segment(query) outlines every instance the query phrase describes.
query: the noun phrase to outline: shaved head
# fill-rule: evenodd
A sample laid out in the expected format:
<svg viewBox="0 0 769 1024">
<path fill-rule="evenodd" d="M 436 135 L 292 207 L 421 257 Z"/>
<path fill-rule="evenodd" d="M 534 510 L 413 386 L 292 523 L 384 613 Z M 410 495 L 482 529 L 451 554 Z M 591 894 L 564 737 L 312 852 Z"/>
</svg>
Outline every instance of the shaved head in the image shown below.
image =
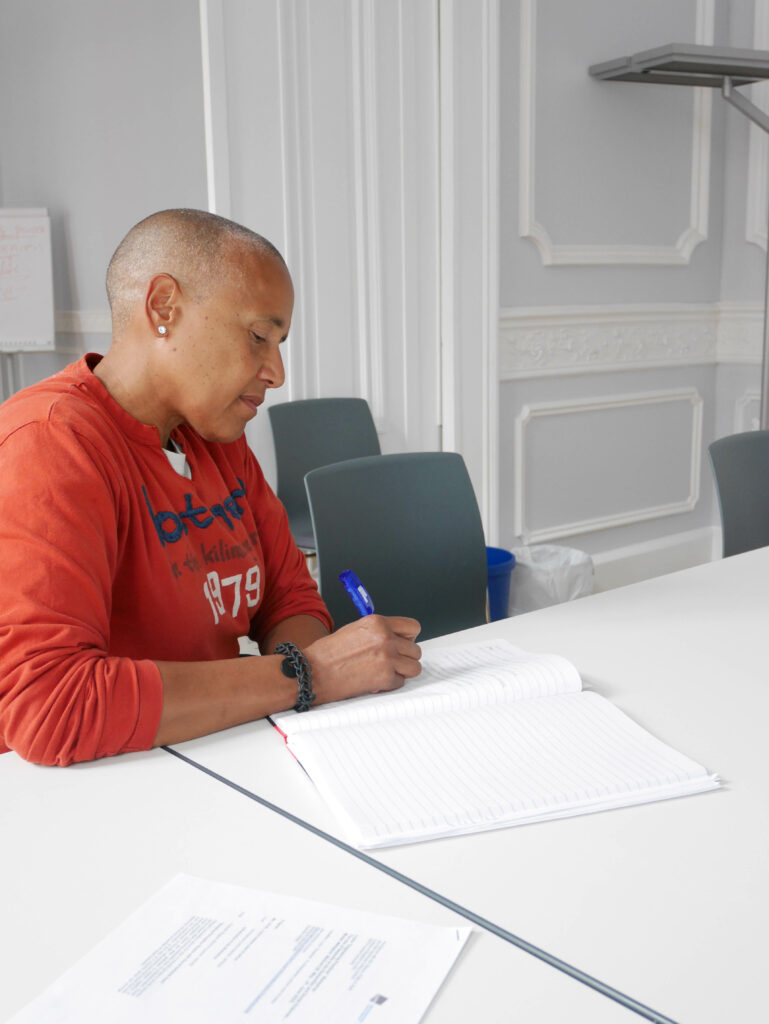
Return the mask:
<svg viewBox="0 0 769 1024">
<path fill-rule="evenodd" d="M 261 235 L 218 215 L 194 209 L 172 209 L 152 214 L 132 228 L 117 248 L 109 264 L 106 281 L 114 328 L 118 329 L 126 324 L 136 303 L 142 299 L 147 283 L 154 275 L 165 273 L 175 278 L 183 290 L 197 301 L 205 300 L 213 293 L 225 275 L 239 275 L 238 256 L 250 252 L 285 263 L 279 251 Z"/>
</svg>

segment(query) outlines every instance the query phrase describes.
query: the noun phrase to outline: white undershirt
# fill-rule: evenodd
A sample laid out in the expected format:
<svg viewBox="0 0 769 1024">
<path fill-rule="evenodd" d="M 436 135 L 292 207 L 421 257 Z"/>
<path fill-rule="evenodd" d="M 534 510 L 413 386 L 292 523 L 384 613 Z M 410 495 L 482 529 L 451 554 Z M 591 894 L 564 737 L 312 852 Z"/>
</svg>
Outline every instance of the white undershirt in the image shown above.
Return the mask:
<svg viewBox="0 0 769 1024">
<path fill-rule="evenodd" d="M 168 444 L 174 447 L 172 451 L 168 448 L 164 448 L 164 453 L 175 472 L 187 479 L 191 479 L 191 470 L 183 450 L 173 439 L 169 438 Z"/>
</svg>

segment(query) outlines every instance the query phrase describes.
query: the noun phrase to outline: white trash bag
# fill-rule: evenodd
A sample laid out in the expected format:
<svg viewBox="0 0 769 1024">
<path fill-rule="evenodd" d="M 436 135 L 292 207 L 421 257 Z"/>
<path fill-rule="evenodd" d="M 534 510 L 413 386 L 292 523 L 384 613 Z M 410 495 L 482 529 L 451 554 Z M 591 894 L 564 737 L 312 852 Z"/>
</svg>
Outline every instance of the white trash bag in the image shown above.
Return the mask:
<svg viewBox="0 0 769 1024">
<path fill-rule="evenodd" d="M 592 557 L 581 550 L 563 546 L 541 544 L 511 549 L 516 560 L 511 582 L 510 615 L 519 614 L 567 601 L 594 593 L 594 571 Z"/>
</svg>

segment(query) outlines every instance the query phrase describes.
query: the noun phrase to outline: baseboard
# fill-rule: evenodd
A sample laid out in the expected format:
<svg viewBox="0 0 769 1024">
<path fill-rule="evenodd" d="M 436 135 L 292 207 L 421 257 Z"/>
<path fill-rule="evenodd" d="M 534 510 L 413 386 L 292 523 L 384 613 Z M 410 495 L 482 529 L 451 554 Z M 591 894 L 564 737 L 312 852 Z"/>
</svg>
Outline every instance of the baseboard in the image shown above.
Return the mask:
<svg viewBox="0 0 769 1024">
<path fill-rule="evenodd" d="M 596 592 L 608 590 L 708 562 L 720 556 L 721 533 L 719 527 L 706 527 L 630 546 L 607 551 L 593 556 Z"/>
</svg>

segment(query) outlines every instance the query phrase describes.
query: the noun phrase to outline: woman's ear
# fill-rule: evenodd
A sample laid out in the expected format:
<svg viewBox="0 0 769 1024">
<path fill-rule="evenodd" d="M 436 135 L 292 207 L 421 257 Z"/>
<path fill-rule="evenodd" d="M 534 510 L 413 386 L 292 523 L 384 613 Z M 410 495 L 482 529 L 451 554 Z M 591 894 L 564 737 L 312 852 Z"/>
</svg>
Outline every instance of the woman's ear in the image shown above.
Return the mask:
<svg viewBox="0 0 769 1024">
<path fill-rule="evenodd" d="M 167 336 L 173 324 L 178 320 L 180 291 L 178 283 L 171 275 L 163 273 L 154 276 L 148 284 L 145 303 L 145 310 L 148 322 L 154 335 Z"/>
</svg>

